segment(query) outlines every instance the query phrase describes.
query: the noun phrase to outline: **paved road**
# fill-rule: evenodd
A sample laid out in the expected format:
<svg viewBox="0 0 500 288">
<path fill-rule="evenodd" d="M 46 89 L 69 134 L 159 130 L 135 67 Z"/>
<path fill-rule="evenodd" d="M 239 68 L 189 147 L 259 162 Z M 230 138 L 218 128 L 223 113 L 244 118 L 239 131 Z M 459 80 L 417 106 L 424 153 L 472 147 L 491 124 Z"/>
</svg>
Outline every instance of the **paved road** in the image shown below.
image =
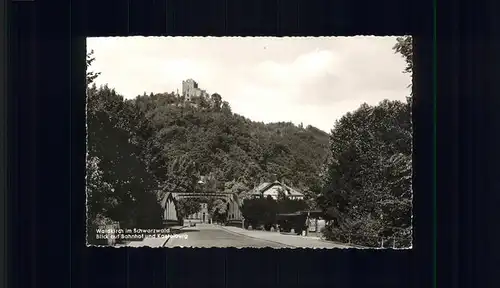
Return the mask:
<svg viewBox="0 0 500 288">
<path fill-rule="evenodd" d="M 253 238 L 228 231 L 223 229 L 218 226 L 210 224 L 197 224 L 196 227 L 190 227 L 184 228 L 182 234 L 178 237 L 173 237 L 169 239 L 164 247 L 201 247 L 205 248 L 216 247 L 232 247 L 241 248 L 250 247 L 261 248 L 266 247 L 281 248 L 288 247 L 285 245 L 276 243 L 269 241 Z M 184 238 L 181 236 L 188 236 Z"/>
</svg>

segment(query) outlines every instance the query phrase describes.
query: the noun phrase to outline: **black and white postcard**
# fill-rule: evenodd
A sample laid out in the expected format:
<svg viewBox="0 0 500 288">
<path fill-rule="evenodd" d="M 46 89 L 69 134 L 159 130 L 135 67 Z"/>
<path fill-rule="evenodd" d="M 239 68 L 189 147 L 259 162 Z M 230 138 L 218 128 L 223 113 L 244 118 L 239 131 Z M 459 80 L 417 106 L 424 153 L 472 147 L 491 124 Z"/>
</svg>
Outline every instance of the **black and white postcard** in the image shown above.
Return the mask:
<svg viewBox="0 0 500 288">
<path fill-rule="evenodd" d="M 103 37 L 87 39 L 87 147 L 86 165 L 87 217 L 87 246 L 136 247 L 345 248 L 397 249 L 412 248 L 412 122 L 411 118 L 412 40 L 409 36 L 389 37 L 358 36 L 354 37 Z"/>
</svg>

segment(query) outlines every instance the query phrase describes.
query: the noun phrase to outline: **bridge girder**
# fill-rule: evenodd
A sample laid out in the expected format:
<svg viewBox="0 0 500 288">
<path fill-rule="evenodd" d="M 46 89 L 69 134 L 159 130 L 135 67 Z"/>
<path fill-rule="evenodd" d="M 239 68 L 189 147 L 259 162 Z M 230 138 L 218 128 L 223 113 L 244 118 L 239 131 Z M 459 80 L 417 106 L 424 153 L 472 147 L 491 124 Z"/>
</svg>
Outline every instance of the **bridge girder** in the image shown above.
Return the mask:
<svg viewBox="0 0 500 288">
<path fill-rule="evenodd" d="M 234 195 L 233 193 L 176 193 L 173 195 L 175 199 L 192 198 L 203 198 L 222 199 L 227 201 L 231 201 L 233 199 Z"/>
</svg>

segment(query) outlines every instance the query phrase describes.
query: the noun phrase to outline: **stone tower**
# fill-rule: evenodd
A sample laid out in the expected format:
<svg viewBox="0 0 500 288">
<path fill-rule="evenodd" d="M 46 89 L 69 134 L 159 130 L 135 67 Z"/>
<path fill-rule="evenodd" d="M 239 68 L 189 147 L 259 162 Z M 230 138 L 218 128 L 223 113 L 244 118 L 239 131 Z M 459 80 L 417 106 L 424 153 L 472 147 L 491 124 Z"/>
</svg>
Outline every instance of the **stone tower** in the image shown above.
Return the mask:
<svg viewBox="0 0 500 288">
<path fill-rule="evenodd" d="M 198 88 L 198 83 L 196 82 L 192 79 L 188 79 L 184 81 L 182 81 L 182 96 L 184 96 L 186 100 L 191 100 L 191 97 L 196 96 Z"/>
<path fill-rule="evenodd" d="M 207 97 L 208 93 L 204 90 L 203 90 L 198 87 L 198 83 L 192 79 L 188 79 L 184 81 L 182 81 L 182 96 L 184 96 L 187 101 L 190 101 L 192 97 Z"/>
</svg>

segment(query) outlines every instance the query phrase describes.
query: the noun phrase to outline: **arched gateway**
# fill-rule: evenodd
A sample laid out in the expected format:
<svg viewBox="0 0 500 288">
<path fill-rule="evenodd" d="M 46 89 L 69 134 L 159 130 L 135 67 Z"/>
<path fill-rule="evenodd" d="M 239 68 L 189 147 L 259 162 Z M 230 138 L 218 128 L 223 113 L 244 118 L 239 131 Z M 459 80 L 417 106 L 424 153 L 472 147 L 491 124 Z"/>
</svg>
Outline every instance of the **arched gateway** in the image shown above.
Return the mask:
<svg viewBox="0 0 500 288">
<path fill-rule="evenodd" d="M 236 193 L 227 193 L 223 192 L 213 193 L 189 193 L 168 192 L 164 196 L 161 202 L 161 206 L 163 210 L 163 223 L 168 226 L 179 225 L 181 220 L 177 216 L 176 204 L 178 199 L 189 198 L 221 199 L 228 204 L 228 221 L 241 221 L 242 217 L 240 209 L 240 202 Z M 210 222 L 208 211 L 207 203 L 202 203 L 202 211 L 192 215 L 183 220 L 197 222 Z"/>
</svg>

